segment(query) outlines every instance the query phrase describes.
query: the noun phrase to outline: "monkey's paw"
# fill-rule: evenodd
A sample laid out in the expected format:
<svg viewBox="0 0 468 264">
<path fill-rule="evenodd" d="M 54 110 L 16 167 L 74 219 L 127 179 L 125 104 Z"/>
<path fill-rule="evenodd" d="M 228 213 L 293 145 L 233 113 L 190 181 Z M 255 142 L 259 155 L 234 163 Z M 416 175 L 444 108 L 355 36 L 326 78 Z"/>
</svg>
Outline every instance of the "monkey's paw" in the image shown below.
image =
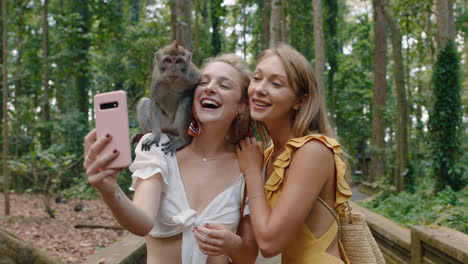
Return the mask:
<svg viewBox="0 0 468 264">
<path fill-rule="evenodd" d="M 182 148 L 187 145 L 188 142 L 180 138 L 172 136 L 168 136 L 170 140 L 161 144 L 162 146 L 162 150 L 166 155 L 170 154 L 171 156 L 175 154 L 176 151 Z"/>
<path fill-rule="evenodd" d="M 161 138 L 161 134 L 160 133 L 156 134 L 152 133 L 150 135 L 146 137 L 144 141 L 142 143 L 142 148 L 141 146 L 142 151 L 149 151 L 151 147 L 151 145 L 155 144 L 157 148 L 158 146 L 159 148 L 159 143 Z"/>
</svg>

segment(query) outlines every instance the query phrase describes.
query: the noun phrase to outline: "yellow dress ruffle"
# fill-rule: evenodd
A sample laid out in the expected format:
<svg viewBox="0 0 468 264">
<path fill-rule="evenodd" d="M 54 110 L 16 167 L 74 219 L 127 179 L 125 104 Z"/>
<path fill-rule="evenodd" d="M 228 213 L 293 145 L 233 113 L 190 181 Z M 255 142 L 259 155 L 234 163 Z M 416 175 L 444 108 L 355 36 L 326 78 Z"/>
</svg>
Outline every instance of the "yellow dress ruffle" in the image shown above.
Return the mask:
<svg viewBox="0 0 468 264">
<path fill-rule="evenodd" d="M 267 200 L 270 207 L 274 207 L 282 191 L 286 170 L 289 166 L 295 151 L 308 142 L 314 140 L 320 141 L 334 152 L 335 169 L 337 180 L 337 184 L 334 207 L 338 209 L 345 204 L 352 194 L 350 187 L 346 179 L 346 166 L 339 154 L 343 152 L 339 144 L 335 139 L 316 134 L 317 135 L 309 135 L 302 137 L 290 139 L 285 145 L 285 149 L 277 158 L 273 164 L 273 171 L 266 181 L 264 187 Z M 315 238 L 306 224 L 303 224 L 298 233 L 290 244 L 282 253 L 282 263 L 293 263 L 297 264 L 306 263 L 344 263 L 341 260 L 325 252 L 332 240 L 322 238 L 327 237 L 335 237 L 337 230 L 335 223 L 321 238 Z M 266 164 L 273 150 L 273 145 L 264 152 L 264 164 Z"/>
</svg>

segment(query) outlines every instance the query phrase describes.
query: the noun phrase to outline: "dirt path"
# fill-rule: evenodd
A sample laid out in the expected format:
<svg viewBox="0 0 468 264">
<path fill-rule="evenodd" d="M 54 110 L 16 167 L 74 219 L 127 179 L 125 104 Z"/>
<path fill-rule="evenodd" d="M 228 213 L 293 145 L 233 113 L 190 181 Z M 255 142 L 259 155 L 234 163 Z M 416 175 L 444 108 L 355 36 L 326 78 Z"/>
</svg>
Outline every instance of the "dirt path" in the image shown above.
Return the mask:
<svg viewBox="0 0 468 264">
<path fill-rule="evenodd" d="M 10 232 L 15 234 L 22 239 L 31 243 L 59 260 L 68 263 L 80 263 L 84 257 L 93 254 L 97 249 L 106 247 L 129 233 L 123 230 L 117 230 L 81 228 L 80 229 L 74 228 L 74 224 L 95 224 L 107 226 L 117 226 L 116 222 L 102 201 L 96 200 L 76 200 L 65 203 L 55 203 L 55 201 L 51 201 L 51 206 L 55 209 L 56 215 L 56 219 L 52 219 L 45 213 L 43 202 L 38 195 L 24 194 L 19 195 L 15 194 L 10 195 L 11 205 L 11 209 L 10 216 L 4 217 L 4 196 L 0 192 L 0 226 Z M 74 209 L 79 202 L 84 206 L 81 211 L 75 211 Z"/>
</svg>

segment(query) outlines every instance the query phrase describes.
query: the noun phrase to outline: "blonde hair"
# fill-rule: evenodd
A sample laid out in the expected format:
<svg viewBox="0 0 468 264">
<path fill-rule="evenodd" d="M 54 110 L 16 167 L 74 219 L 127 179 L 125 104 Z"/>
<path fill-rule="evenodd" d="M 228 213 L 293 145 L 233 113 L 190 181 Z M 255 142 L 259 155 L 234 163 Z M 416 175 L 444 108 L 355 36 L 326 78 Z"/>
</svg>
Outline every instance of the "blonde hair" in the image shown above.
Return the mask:
<svg viewBox="0 0 468 264">
<path fill-rule="evenodd" d="M 321 134 L 330 137 L 336 137 L 330 125 L 327 114 L 323 92 L 318 86 L 314 73 L 310 64 L 305 57 L 292 47 L 285 44 L 281 44 L 274 48 L 267 49 L 261 53 L 258 59 L 257 64 L 267 57 L 274 55 L 278 56 L 284 67 L 286 72 L 286 76 L 289 84 L 296 94 L 296 98 L 304 98 L 301 108 L 294 113 L 293 128 L 294 136 L 299 137 L 311 134 Z M 255 124 L 262 130 L 266 129 L 261 125 Z M 265 141 L 266 137 L 261 139 L 265 142 L 269 142 L 269 138 Z M 265 131 L 259 132 L 262 138 Z"/>
<path fill-rule="evenodd" d="M 292 88 L 296 94 L 296 98 L 304 98 L 301 108 L 294 113 L 293 128 L 294 137 L 300 137 L 312 134 L 319 134 L 339 140 L 333 130 L 328 119 L 325 102 L 324 92 L 318 85 L 312 68 L 310 64 L 304 56 L 291 46 L 285 44 L 281 44 L 275 47 L 265 50 L 258 57 L 257 64 L 267 57 L 274 55 L 278 56 L 285 69 L 288 83 Z M 271 140 L 264 124 L 255 121 L 255 126 L 260 137 L 264 143 L 265 149 L 269 144 Z M 344 151 L 338 155 L 345 163 L 347 168 L 346 171 L 346 178 L 349 179 L 349 165 L 347 161 L 347 155 Z"/>
<path fill-rule="evenodd" d="M 232 53 L 228 53 L 226 54 L 222 54 L 205 60 L 202 67 L 202 70 L 208 65 L 215 62 L 223 62 L 228 64 L 238 71 L 240 73 L 242 78 L 241 87 L 242 92 L 241 97 L 241 103 L 243 104 L 241 113 L 235 118 L 231 125 L 229 134 L 227 137 L 231 143 L 236 144 L 240 140 L 246 137 L 250 133 L 251 127 L 251 122 L 249 110 L 248 89 L 252 75 L 252 72 L 249 67 L 247 63 L 244 59 L 237 55 Z"/>
</svg>

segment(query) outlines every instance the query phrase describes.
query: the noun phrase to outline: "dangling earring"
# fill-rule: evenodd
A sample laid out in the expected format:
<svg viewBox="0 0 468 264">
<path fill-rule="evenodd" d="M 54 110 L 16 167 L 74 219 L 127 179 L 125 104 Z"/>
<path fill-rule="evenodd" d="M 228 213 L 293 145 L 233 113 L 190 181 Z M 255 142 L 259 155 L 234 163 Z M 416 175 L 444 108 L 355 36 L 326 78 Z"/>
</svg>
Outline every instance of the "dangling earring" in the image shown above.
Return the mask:
<svg viewBox="0 0 468 264">
<path fill-rule="evenodd" d="M 192 115 L 193 117 L 188 129 L 188 134 L 193 137 L 197 136 L 201 134 L 201 130 L 198 119 L 194 111 L 193 106 L 192 107 Z"/>
</svg>

